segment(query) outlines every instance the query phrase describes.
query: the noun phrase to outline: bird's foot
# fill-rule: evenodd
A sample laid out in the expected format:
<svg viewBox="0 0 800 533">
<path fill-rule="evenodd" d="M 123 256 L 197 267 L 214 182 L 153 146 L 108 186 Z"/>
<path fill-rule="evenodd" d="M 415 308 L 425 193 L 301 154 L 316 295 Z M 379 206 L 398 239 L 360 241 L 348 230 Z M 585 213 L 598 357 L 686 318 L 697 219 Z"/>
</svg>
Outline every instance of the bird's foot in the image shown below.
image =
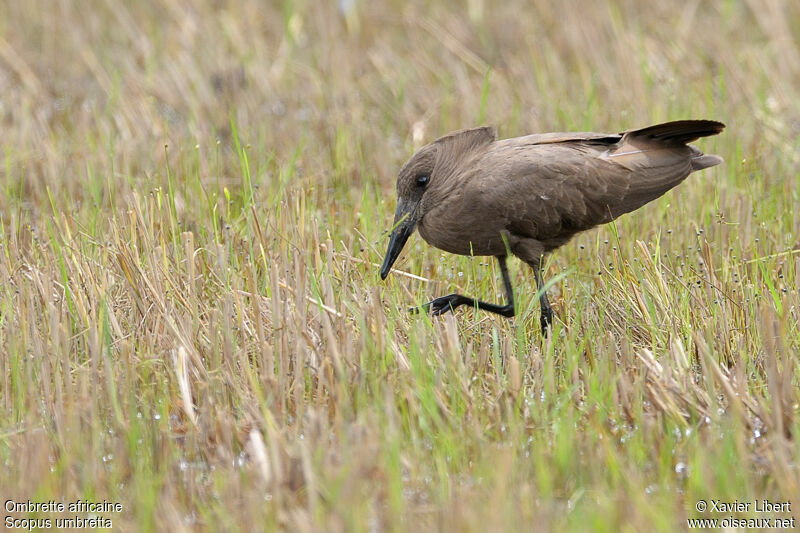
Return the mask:
<svg viewBox="0 0 800 533">
<path fill-rule="evenodd" d="M 455 293 L 440 297 L 418 307 L 413 307 L 409 309 L 410 313 L 414 314 L 422 312 L 429 313 L 434 316 L 438 316 L 454 310 L 454 309 L 459 306 L 472 301 L 470 299 L 458 294 Z"/>
<path fill-rule="evenodd" d="M 541 323 L 541 330 L 544 337 L 548 337 L 548 332 L 552 327 L 554 313 L 550 307 L 541 309 L 540 325 Z"/>
</svg>

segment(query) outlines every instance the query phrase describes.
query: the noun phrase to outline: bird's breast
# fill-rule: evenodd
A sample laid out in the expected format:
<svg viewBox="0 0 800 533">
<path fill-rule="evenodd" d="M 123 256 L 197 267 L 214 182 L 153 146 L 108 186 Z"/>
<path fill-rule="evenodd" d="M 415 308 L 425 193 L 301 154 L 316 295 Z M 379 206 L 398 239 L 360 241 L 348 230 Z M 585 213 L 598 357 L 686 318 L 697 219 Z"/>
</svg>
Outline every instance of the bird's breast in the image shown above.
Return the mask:
<svg viewBox="0 0 800 533">
<path fill-rule="evenodd" d="M 418 230 L 423 239 L 431 245 L 442 250 L 455 254 L 480 256 L 505 254 L 505 246 L 502 235 L 502 228 L 495 228 L 490 225 L 484 224 L 478 219 L 467 221 L 437 220 L 426 217 L 418 224 Z"/>
</svg>

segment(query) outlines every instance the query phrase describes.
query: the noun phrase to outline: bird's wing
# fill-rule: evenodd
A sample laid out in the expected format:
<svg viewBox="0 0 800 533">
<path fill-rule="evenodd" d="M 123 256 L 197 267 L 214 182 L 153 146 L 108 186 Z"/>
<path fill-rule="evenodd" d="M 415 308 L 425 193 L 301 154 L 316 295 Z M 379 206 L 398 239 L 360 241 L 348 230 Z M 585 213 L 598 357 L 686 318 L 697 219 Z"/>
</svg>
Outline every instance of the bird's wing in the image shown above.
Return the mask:
<svg viewBox="0 0 800 533">
<path fill-rule="evenodd" d="M 506 228 L 513 233 L 543 241 L 552 241 L 556 247 L 575 233 L 609 221 L 624 213 L 631 211 L 658 197 L 682 181 L 692 171 L 691 156 L 696 149 L 680 144 L 618 142 L 613 136 L 584 140 L 531 144 L 526 142 L 510 143 L 490 149 L 481 160 L 479 172 L 485 177 L 479 180 L 481 190 L 493 208 L 504 213 Z"/>
<path fill-rule="evenodd" d="M 550 133 L 541 133 L 500 140 L 495 142 L 494 145 L 499 148 L 538 145 L 587 141 L 613 143 L 617 142 L 622 138 L 623 134 L 602 133 L 594 132 L 554 132 Z"/>
</svg>

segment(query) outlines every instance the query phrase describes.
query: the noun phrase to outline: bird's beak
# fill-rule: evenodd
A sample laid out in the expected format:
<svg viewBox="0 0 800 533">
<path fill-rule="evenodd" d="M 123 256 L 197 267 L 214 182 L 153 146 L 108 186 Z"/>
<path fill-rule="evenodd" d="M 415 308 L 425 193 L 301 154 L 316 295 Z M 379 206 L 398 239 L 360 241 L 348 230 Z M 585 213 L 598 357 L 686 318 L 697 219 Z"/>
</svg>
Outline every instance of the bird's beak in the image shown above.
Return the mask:
<svg viewBox="0 0 800 533">
<path fill-rule="evenodd" d="M 417 221 L 416 215 L 417 211 L 417 202 L 411 202 L 403 198 L 399 198 L 395 216 L 394 229 L 391 234 L 387 250 L 380 272 L 381 278 L 385 280 L 406 242 L 415 229 Z"/>
</svg>

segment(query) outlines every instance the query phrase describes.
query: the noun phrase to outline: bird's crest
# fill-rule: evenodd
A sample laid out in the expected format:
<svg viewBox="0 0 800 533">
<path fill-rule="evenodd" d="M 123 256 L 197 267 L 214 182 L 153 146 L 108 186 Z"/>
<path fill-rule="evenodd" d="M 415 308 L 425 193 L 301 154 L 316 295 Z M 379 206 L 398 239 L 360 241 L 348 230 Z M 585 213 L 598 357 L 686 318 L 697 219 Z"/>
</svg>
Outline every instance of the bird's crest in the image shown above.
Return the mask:
<svg viewBox="0 0 800 533">
<path fill-rule="evenodd" d="M 497 139 L 497 134 L 494 127 L 484 126 L 482 127 L 460 130 L 436 139 L 431 145 L 438 147 L 436 158 L 436 174 L 441 175 L 454 174 L 463 165 L 468 165 L 474 155 L 480 153 Z"/>
<path fill-rule="evenodd" d="M 490 126 L 483 126 L 481 127 L 460 130 L 448 134 L 433 141 L 433 143 L 445 146 L 450 150 L 460 153 L 464 153 L 475 148 L 484 146 L 496 140 L 497 136 L 496 129 Z"/>
</svg>

